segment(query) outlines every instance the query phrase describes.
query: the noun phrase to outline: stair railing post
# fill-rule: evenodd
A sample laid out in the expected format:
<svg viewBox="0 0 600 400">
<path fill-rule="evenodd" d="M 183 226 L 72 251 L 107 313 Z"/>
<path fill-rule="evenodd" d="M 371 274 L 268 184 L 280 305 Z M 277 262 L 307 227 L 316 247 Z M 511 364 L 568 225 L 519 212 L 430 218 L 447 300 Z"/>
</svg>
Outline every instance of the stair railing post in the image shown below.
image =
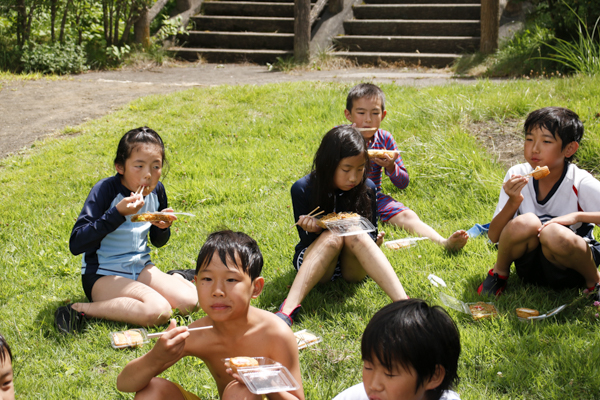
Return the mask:
<svg viewBox="0 0 600 400">
<path fill-rule="evenodd" d="M 311 33 L 310 20 L 310 0 L 294 0 L 294 57 L 297 62 L 304 63 L 309 62 L 310 46 L 310 37 Z"/>
<path fill-rule="evenodd" d="M 480 44 L 480 51 L 485 54 L 489 54 L 494 52 L 498 49 L 499 31 L 500 7 L 499 0 L 481 0 L 481 17 L 480 21 L 481 25 Z"/>
</svg>

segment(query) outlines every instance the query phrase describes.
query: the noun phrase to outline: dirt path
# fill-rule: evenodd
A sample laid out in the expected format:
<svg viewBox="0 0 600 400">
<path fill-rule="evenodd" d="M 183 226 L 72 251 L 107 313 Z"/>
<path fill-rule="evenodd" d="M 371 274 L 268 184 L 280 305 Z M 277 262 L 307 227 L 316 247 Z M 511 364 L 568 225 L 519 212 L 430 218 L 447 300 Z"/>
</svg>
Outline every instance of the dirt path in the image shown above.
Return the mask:
<svg viewBox="0 0 600 400">
<path fill-rule="evenodd" d="M 446 84 L 452 82 L 471 84 L 476 81 L 468 79 L 453 79 L 452 74 L 444 71 L 428 72 L 386 69 L 352 69 L 285 73 L 281 72 L 269 72 L 266 67 L 228 64 L 193 64 L 184 66 L 154 68 L 145 70 L 134 70 L 99 72 L 92 72 L 55 81 L 44 80 L 12 82 L 3 82 L 0 94 L 0 158 L 29 146 L 36 140 L 60 130 L 67 126 L 75 126 L 87 120 L 105 115 L 137 98 L 153 94 L 170 93 L 194 87 L 227 84 L 262 84 L 280 82 L 303 81 L 358 81 L 367 80 L 379 83 L 394 82 L 399 85 L 416 86 L 426 86 Z"/>
</svg>

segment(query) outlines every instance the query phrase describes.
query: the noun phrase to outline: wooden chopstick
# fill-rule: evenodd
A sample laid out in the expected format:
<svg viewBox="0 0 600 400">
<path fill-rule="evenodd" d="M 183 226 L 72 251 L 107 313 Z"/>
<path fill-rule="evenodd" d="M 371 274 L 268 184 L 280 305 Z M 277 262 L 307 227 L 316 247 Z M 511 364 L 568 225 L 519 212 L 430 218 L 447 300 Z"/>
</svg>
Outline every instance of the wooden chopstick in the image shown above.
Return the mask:
<svg viewBox="0 0 600 400">
<path fill-rule="evenodd" d="M 314 214 L 312 214 L 320 208 L 320 206 L 317 206 L 316 208 L 311 211 L 311 212 L 306 215 L 308 216 L 315 217 L 324 213 L 326 211 L 322 210 L 321 212 Z M 290 229 L 297 225 L 299 223 L 297 222 L 292 225 L 291 225 L 289 229 Z"/>
</svg>

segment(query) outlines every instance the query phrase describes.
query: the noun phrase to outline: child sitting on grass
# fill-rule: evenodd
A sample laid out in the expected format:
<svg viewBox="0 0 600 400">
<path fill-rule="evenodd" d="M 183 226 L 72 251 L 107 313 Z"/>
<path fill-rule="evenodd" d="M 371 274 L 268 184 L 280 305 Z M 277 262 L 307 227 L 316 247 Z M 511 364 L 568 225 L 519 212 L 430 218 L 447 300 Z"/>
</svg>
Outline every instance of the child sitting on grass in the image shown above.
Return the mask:
<svg viewBox="0 0 600 400">
<path fill-rule="evenodd" d="M 600 279 L 598 268 L 600 261 L 600 244 L 594 240 L 593 233 L 594 224 L 600 223 L 600 182 L 591 175 L 570 162 L 578 148 L 584 132 L 583 124 L 576 113 L 565 108 L 549 107 L 530 112 L 524 125 L 525 134 L 524 155 L 527 162 L 510 168 L 505 177 L 499 200 L 487 235 L 491 241 L 498 244 L 497 261 L 477 290 L 480 295 L 500 295 L 506 287 L 511 265 L 514 261 L 517 274 L 526 282 L 558 289 L 574 287 L 585 287 L 590 292 L 595 291 L 597 298 Z M 548 166 L 549 175 L 539 180 L 526 177 L 534 168 Z"/>
<path fill-rule="evenodd" d="M 451 251 L 461 249 L 467 243 L 468 237 L 466 231 L 460 229 L 447 238 L 444 238 L 431 227 L 423 222 L 416 213 L 390 196 L 383 193 L 381 188 L 382 168 L 396 188 L 403 189 L 409 185 L 409 177 L 400 155 L 396 153 L 394 157 L 386 155 L 380 158 L 371 158 L 369 178 L 374 182 L 377 188 L 377 211 L 381 221 L 400 227 L 412 234 L 427 237 L 436 243 Z M 386 115 L 385 104 L 385 94 L 376 84 L 362 83 L 351 89 L 347 96 L 345 116 L 355 127 L 359 128 L 370 149 L 398 150 L 395 140 L 389 132 L 378 128 Z M 364 128 L 374 128 L 369 130 Z"/>
<path fill-rule="evenodd" d="M 131 217 L 137 213 L 163 211 L 174 211 L 168 207 L 165 188 L 159 180 L 166 162 L 164 142 L 156 132 L 146 126 L 127 132 L 119 142 L 114 163 L 117 174 L 102 180 L 93 187 L 73 228 L 69 244 L 71 252 L 76 255 L 83 253 L 82 264 L 82 285 L 89 303 L 74 303 L 59 308 L 55 314 L 55 325 L 63 334 L 81 330 L 84 326 L 86 316 L 147 326 L 163 325 L 169 321 L 172 309 L 177 309 L 184 315 L 197 309 L 197 298 L 195 286 L 179 274 L 169 275 L 158 269 L 151 260 L 148 236 L 155 247 L 160 247 L 166 244 L 170 237 L 170 222 L 132 222 Z"/>
<path fill-rule="evenodd" d="M 363 363 L 363 382 L 348 389 L 336 396 L 333 400 L 459 400 L 458 395 L 449 389 L 458 381 L 457 366 L 461 349 L 459 332 L 454 322 L 440 306 L 429 307 L 423 300 L 410 299 L 387 305 L 375 314 L 366 327 L 361 342 L 361 352 Z"/>
<path fill-rule="evenodd" d="M 394 302 L 407 298 L 405 291 L 388 259 L 376 243 L 378 238 L 377 231 L 348 236 L 338 236 L 318 225 L 318 219 L 308 215 L 318 206 L 323 213 L 340 212 L 349 212 L 356 213 L 369 220 L 376 228 L 377 220 L 375 186 L 367 177 L 369 161 L 366 144 L 359 132 L 354 128 L 346 125 L 337 127 L 329 131 L 323 138 L 314 158 L 312 172 L 294 183 L 291 189 L 292 202 L 300 241 L 296 246 L 296 250 L 293 260 L 293 266 L 298 271 L 287 298 L 276 313 L 281 318 L 290 326 L 300 307 L 300 303 L 317 283 L 325 283 L 341 277 L 348 282 L 359 282 L 369 275 Z"/>
<path fill-rule="evenodd" d="M 12 354 L 9 346 L 4 337 L 0 333 L 0 399 L 5 400 L 15 400 L 15 395 L 13 378 L 12 359 Z"/>
<path fill-rule="evenodd" d="M 202 309 L 207 315 L 191 324 L 190 328 L 212 325 L 212 329 L 189 332 L 186 326 L 176 327 L 173 319 L 170 324 L 168 330 L 148 353 L 128 363 L 117 379 L 117 389 L 126 392 L 137 392 L 136 399 L 198 399 L 195 395 L 186 391 L 179 385 L 157 376 L 185 356 L 194 356 L 203 360 L 216 382 L 221 399 L 262 399 L 259 395 L 252 394 L 237 375 L 226 369 L 223 359 L 242 356 L 270 358 L 286 366 L 299 384 L 300 388 L 291 392 L 271 393 L 262 398 L 275 399 L 304 399 L 300 370 L 297 343 L 293 333 L 281 320 L 271 313 L 250 306 L 251 299 L 257 298 L 263 289 L 265 279 L 260 276 L 263 264 L 263 259 L 257 243 L 247 235 L 241 232 L 221 231 L 210 234 L 199 253 L 196 270 L 198 298 Z"/>
</svg>

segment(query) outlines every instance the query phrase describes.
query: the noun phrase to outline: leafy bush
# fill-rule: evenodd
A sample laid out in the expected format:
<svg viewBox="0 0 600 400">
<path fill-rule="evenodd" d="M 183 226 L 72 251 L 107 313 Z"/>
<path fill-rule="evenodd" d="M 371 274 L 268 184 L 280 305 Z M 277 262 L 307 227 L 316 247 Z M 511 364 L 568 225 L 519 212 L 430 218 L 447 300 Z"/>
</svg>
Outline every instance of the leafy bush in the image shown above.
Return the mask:
<svg viewBox="0 0 600 400">
<path fill-rule="evenodd" d="M 532 0 L 535 7 L 533 17 L 537 23 L 552 30 L 554 34 L 557 38 L 569 41 L 573 39 L 577 39 L 576 32 L 577 32 L 581 21 L 587 30 L 591 30 L 595 22 L 600 16 L 600 2 L 596 0 Z"/>
<path fill-rule="evenodd" d="M 80 73 L 88 69 L 86 62 L 86 56 L 82 47 L 73 43 L 62 44 L 56 43 L 54 44 L 40 45 L 32 44 L 30 48 L 24 50 L 21 59 L 22 67 L 25 72 L 36 72 L 62 74 L 76 73 Z"/>
</svg>

